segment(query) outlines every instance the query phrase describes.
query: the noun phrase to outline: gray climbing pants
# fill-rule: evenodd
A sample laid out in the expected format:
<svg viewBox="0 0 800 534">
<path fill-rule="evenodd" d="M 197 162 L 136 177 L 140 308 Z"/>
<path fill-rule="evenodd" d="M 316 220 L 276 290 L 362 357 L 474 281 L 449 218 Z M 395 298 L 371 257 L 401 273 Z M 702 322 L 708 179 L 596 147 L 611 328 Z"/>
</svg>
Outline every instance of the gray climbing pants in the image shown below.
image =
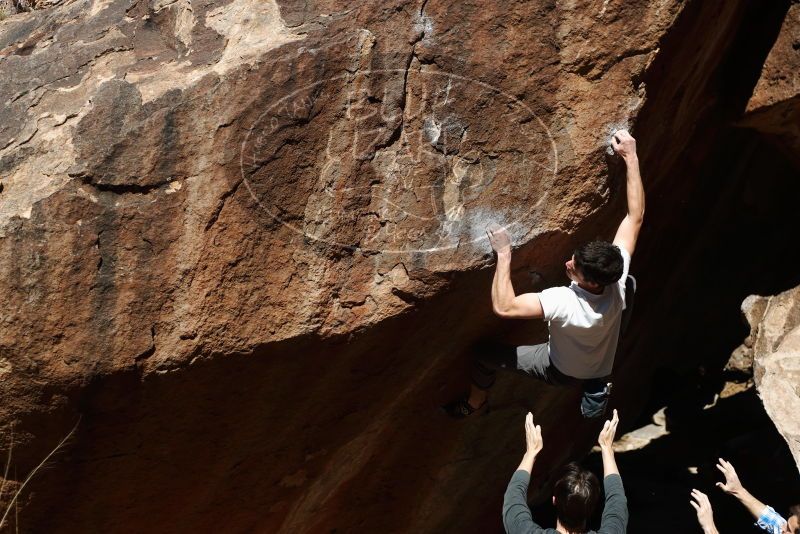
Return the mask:
<svg viewBox="0 0 800 534">
<path fill-rule="evenodd" d="M 476 344 L 472 361 L 471 372 L 472 382 L 480 389 L 487 390 L 493 386 L 497 370 L 505 370 L 540 380 L 553 385 L 566 386 L 580 383 L 580 380 L 566 375 L 560 372 L 551 361 L 546 343 L 528 346 L 516 346 L 493 342 L 484 341 Z"/>
</svg>

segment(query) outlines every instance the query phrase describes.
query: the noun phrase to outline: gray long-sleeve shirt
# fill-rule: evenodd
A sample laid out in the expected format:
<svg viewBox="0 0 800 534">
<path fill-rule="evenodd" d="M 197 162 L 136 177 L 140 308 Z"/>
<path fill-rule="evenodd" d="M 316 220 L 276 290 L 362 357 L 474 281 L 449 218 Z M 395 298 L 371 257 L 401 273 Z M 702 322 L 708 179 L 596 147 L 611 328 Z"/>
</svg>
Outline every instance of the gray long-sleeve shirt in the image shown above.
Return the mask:
<svg viewBox="0 0 800 534">
<path fill-rule="evenodd" d="M 558 530 L 540 527 L 533 519 L 530 509 L 527 504 L 527 492 L 531 474 L 523 470 L 516 470 L 510 481 L 504 497 L 503 512 L 503 521 L 505 529 L 508 534 L 558 534 Z M 606 498 L 599 531 L 589 531 L 589 534 L 625 534 L 628 520 L 627 502 L 621 478 L 617 473 L 604 477 L 604 486 Z"/>
</svg>

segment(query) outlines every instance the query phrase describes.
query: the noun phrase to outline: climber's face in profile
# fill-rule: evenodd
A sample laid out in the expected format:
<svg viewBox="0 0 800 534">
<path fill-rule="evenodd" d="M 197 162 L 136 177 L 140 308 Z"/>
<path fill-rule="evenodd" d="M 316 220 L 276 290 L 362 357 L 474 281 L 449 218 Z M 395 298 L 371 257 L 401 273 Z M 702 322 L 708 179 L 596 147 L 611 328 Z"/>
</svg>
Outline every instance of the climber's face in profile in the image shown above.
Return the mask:
<svg viewBox="0 0 800 534">
<path fill-rule="evenodd" d="M 565 263 L 566 273 L 569 279 L 573 281 L 584 289 L 594 293 L 599 293 L 603 290 L 602 286 L 587 280 L 575 263 L 575 255 L 573 254 L 570 260 Z"/>
<path fill-rule="evenodd" d="M 569 260 L 565 263 L 566 273 L 569 279 L 577 282 L 575 275 L 574 253 Z"/>
<path fill-rule="evenodd" d="M 572 258 L 565 263 L 566 273 L 569 279 L 579 284 L 586 282 L 583 277 L 577 269 L 575 265 L 575 258 L 573 253 Z"/>
</svg>

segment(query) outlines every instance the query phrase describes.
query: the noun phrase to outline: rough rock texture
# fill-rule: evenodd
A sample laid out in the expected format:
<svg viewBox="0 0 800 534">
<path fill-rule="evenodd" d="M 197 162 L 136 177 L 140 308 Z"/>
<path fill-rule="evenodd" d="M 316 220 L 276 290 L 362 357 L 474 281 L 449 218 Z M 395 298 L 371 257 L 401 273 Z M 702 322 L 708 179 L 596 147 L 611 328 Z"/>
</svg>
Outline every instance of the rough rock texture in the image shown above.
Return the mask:
<svg viewBox="0 0 800 534">
<path fill-rule="evenodd" d="M 767 412 L 786 441 L 800 471 L 800 421 L 797 416 L 800 411 L 800 286 L 774 296 L 765 297 L 757 296 L 748 297 L 743 304 L 743 311 L 747 320 L 751 327 L 751 333 L 744 343 L 752 357 L 755 382 L 760 396 Z"/>
<path fill-rule="evenodd" d="M 751 367 L 757 388 L 766 410 L 786 440 L 800 470 L 800 387 L 800 294 L 796 288 L 772 297 L 749 296 L 742 304 L 742 311 L 752 330 L 741 346 L 734 351 L 729 366 L 745 370 Z M 794 1 L 787 13 L 778 36 L 765 62 L 759 79 L 746 108 L 746 113 L 740 123 L 763 132 L 790 158 L 796 163 L 800 160 L 800 3 Z"/>
<path fill-rule="evenodd" d="M 575 393 L 506 380 L 498 386 L 491 414 L 465 426 L 445 422 L 435 408 L 462 387 L 466 348 L 489 332 L 512 341 L 542 341 L 543 325 L 499 326 L 488 304 L 491 258 L 482 230 L 490 220 L 508 224 L 518 246 L 514 267 L 520 291 L 563 282 L 562 263 L 580 240 L 609 234 L 621 217 L 622 168 L 605 154 L 610 131 L 635 122 L 652 219 L 635 261 L 644 295 L 615 380 L 619 403 L 634 413 L 651 373 L 666 345 L 648 326 L 687 285 L 671 255 L 680 244 L 685 262 L 699 259 L 714 230 L 675 232 L 676 210 L 689 221 L 728 221 L 753 171 L 703 176 L 700 162 L 724 162 L 731 147 L 746 170 L 762 134 L 725 130 L 740 115 L 789 8 L 788 2 L 677 1 L 643 2 L 576 1 L 481 3 L 429 0 L 360 2 L 78 0 L 0 21 L 0 289 L 6 298 L 0 317 L 0 427 L 3 450 L 13 446 L 13 489 L 81 417 L 77 433 L 51 469 L 39 475 L 23 497 L 19 527 L 29 531 L 485 532 L 497 529 L 501 492 L 521 447 L 521 413 L 530 407 L 546 429 L 545 467 L 585 453 L 598 430 L 578 417 Z M 772 180 L 793 194 L 792 165 L 772 157 Z M 543 466 L 535 487 L 546 485 L 549 470 Z"/>
<path fill-rule="evenodd" d="M 31 11 L 35 9 L 44 9 L 66 4 L 75 0 L 0 0 L 0 20 L 3 20 L 9 16 L 19 13 Z"/>
<path fill-rule="evenodd" d="M 747 114 L 742 121 L 743 125 L 754 127 L 767 134 L 782 148 L 785 154 L 796 162 L 800 156 L 800 3 L 795 1 L 788 11 L 777 39 L 764 64 L 761 76 L 747 105 Z"/>
<path fill-rule="evenodd" d="M 754 346 L 756 342 L 758 333 L 758 325 L 763 317 L 768 305 L 769 298 L 754 295 L 750 295 L 742 302 L 741 309 L 743 317 L 752 330 L 750 332 L 742 344 L 734 350 L 726 366 L 728 369 L 737 371 L 745 374 L 751 377 L 753 372 L 754 354 Z"/>
</svg>

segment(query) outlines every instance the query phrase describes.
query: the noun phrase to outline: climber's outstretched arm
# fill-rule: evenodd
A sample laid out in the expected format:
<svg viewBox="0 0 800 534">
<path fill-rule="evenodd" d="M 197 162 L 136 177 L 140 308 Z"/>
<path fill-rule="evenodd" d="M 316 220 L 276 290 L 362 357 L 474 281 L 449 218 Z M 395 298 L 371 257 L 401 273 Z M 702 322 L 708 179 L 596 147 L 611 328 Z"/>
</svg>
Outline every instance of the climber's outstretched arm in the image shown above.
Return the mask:
<svg viewBox="0 0 800 534">
<path fill-rule="evenodd" d="M 619 130 L 612 136 L 612 147 L 625 161 L 627 169 L 626 187 L 627 201 L 627 213 L 616 233 L 613 244 L 623 247 L 629 254 L 633 254 L 640 229 L 642 225 L 645 206 L 645 198 L 636 150 L 636 140 L 625 130 Z"/>
<path fill-rule="evenodd" d="M 510 276 L 511 252 L 511 240 L 507 230 L 496 225 L 492 225 L 487 231 L 491 244 L 497 255 L 497 264 L 492 286 L 492 302 L 494 312 L 499 316 L 505 318 L 543 318 L 543 312 L 538 293 L 528 293 L 520 295 L 515 295 Z"/>
</svg>

